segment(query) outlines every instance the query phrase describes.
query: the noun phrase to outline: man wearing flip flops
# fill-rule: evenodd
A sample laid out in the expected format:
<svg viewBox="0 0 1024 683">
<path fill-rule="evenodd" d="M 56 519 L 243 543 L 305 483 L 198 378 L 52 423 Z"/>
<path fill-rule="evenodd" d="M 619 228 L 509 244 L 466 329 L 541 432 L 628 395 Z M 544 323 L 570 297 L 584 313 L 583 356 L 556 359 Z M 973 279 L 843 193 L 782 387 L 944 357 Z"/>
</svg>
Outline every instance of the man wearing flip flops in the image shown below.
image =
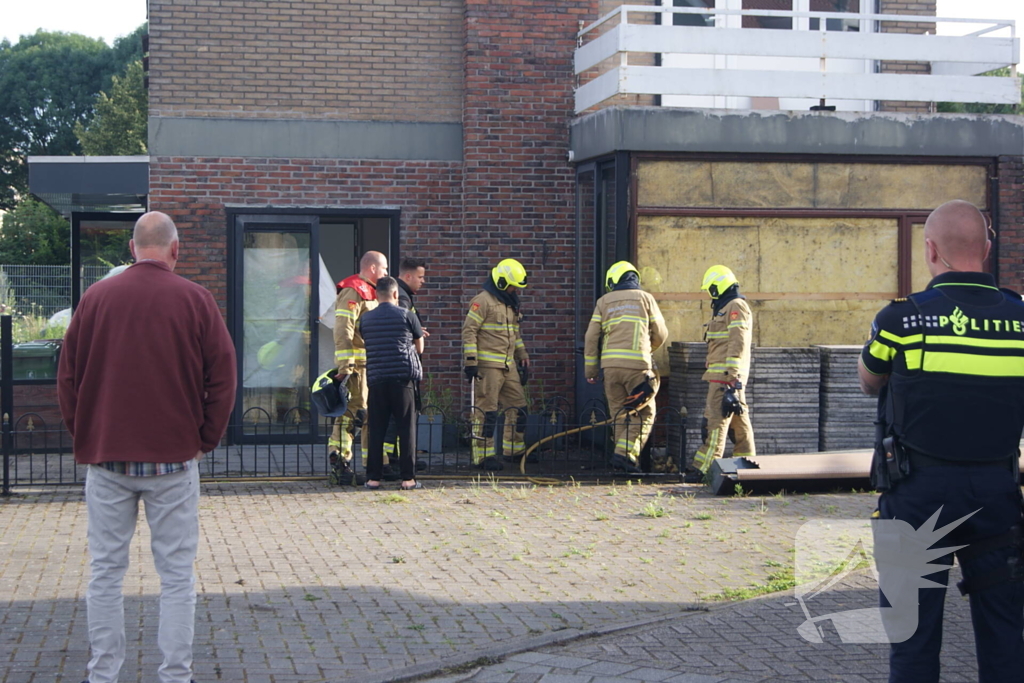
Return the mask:
<svg viewBox="0 0 1024 683">
<path fill-rule="evenodd" d="M 424 347 L 423 333 L 416 315 L 398 305 L 398 282 L 392 277 L 381 277 L 376 284 L 377 307 L 364 313 L 357 324 L 365 347 L 366 359 L 366 379 L 369 390 L 367 405 L 369 428 L 366 489 L 378 489 L 383 475 L 384 442 L 390 420 L 394 417 L 397 427 L 401 489 L 408 490 L 420 487 L 415 479 L 416 435 L 416 419 L 419 401 L 418 385 L 422 377 L 420 357 Z"/>
</svg>

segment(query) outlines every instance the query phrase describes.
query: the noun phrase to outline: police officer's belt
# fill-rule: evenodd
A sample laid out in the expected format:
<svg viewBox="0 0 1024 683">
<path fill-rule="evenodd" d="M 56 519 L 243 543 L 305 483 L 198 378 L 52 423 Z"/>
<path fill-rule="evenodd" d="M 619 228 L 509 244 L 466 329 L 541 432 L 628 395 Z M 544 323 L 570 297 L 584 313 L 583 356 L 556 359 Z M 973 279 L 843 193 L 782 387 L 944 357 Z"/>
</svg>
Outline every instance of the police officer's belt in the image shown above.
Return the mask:
<svg viewBox="0 0 1024 683">
<path fill-rule="evenodd" d="M 966 460 L 951 460 L 936 458 L 910 448 L 905 448 L 911 467 L 911 471 L 938 466 L 981 467 L 1002 467 L 1012 472 L 1013 466 L 1012 457 L 1018 457 L 1016 453 L 1001 459 L 988 461 Z"/>
</svg>

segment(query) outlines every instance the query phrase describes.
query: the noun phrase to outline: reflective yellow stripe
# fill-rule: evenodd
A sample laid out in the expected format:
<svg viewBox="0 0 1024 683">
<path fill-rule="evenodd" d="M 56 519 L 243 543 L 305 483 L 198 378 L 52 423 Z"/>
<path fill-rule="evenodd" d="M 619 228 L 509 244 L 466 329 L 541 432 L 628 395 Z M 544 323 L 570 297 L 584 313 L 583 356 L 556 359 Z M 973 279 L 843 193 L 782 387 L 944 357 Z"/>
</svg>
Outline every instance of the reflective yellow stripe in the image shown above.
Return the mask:
<svg viewBox="0 0 1024 683">
<path fill-rule="evenodd" d="M 912 349 L 904 352 L 904 358 L 908 370 L 919 370 L 921 366 L 922 349 Z"/>
<path fill-rule="evenodd" d="M 591 321 L 594 322 L 600 322 L 601 320 L 601 316 L 598 312 L 594 311 L 596 312 L 592 315 Z"/>
<path fill-rule="evenodd" d="M 730 329 L 735 327 L 739 327 L 746 328 L 747 324 L 746 325 L 746 321 L 738 321 L 734 322 L 730 322 L 728 326 Z"/>
<path fill-rule="evenodd" d="M 626 349 L 604 349 L 601 354 L 601 359 L 609 359 L 613 358 L 618 359 L 636 359 L 643 360 L 644 356 L 643 352 Z"/>
<path fill-rule="evenodd" d="M 505 363 L 507 360 L 507 356 L 503 354 L 492 353 L 486 352 L 478 352 L 478 360 L 483 361 L 496 362 L 500 362 Z"/>
<path fill-rule="evenodd" d="M 610 318 L 602 323 L 602 327 L 606 329 L 621 323 L 646 324 L 648 319 L 642 317 L 626 315 L 616 316 L 617 317 Z"/>
<path fill-rule="evenodd" d="M 509 324 L 501 323 L 484 323 L 480 326 L 482 330 L 497 331 L 504 332 L 510 329 L 514 328 L 514 326 Z"/>
<path fill-rule="evenodd" d="M 347 364 L 350 361 L 354 359 L 355 355 L 354 350 L 348 349 L 342 350 L 336 350 L 335 355 L 335 360 L 340 366 L 343 362 Z"/>
<path fill-rule="evenodd" d="M 725 362 L 725 366 L 735 367 L 739 366 L 740 362 L 738 358 L 727 358 Z"/>
<path fill-rule="evenodd" d="M 346 308 L 337 308 L 336 311 L 336 317 L 345 317 L 355 320 L 356 316 L 355 312 Z"/>
<path fill-rule="evenodd" d="M 477 344 L 472 342 L 468 342 L 464 344 L 464 349 L 466 353 L 470 353 L 475 354 L 477 350 Z"/>
<path fill-rule="evenodd" d="M 901 337 L 891 333 L 884 329 L 879 331 L 879 336 L 901 345 L 908 345 L 921 342 L 923 338 L 923 334 L 910 335 L 906 337 Z"/>
<path fill-rule="evenodd" d="M 869 350 L 870 355 L 878 359 L 886 362 L 891 361 L 895 354 L 896 350 L 876 340 L 871 343 Z"/>
<path fill-rule="evenodd" d="M 365 364 L 366 362 L 366 353 L 365 349 L 355 349 L 353 353 L 354 353 L 355 362 Z"/>
<path fill-rule="evenodd" d="M 924 371 L 929 372 L 942 372 L 954 374 L 995 377 L 1024 377 L 1024 356 L 988 356 L 964 353 L 927 351 L 924 357 Z"/>
<path fill-rule="evenodd" d="M 729 331 L 717 332 L 712 332 L 708 331 L 706 336 L 710 339 L 724 338 L 728 338 L 729 334 Z"/>
<path fill-rule="evenodd" d="M 941 344 L 971 346 L 985 348 L 1024 349 L 1024 340 L 982 339 L 982 338 L 951 336 L 927 336 L 926 341 L 929 345 L 934 344 Z"/>
<path fill-rule="evenodd" d="M 515 348 L 520 349 L 525 348 L 525 344 L 524 343 L 521 339 L 517 339 L 515 343 Z"/>
<path fill-rule="evenodd" d="M 479 314 L 472 310 L 467 314 L 467 317 L 479 323 L 483 323 L 483 318 Z"/>
</svg>

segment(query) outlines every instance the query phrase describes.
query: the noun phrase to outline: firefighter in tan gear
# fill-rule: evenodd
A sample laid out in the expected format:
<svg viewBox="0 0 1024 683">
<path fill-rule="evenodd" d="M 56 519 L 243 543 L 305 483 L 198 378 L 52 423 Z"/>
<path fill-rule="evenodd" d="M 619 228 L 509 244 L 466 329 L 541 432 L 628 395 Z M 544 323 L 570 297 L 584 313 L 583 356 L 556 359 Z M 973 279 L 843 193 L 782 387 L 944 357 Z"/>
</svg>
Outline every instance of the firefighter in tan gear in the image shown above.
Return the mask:
<svg viewBox="0 0 1024 683">
<path fill-rule="evenodd" d="M 462 330 L 464 373 L 475 388 L 473 423 L 472 462 L 479 468 L 491 471 L 503 470 L 503 466 L 496 454 L 495 435 L 499 404 L 506 410 L 502 452 L 513 458 L 524 451 L 525 412 L 526 400 L 523 388 L 528 373 L 529 359 L 520 331 L 520 300 L 515 290 L 527 287 L 527 274 L 523 265 L 514 259 L 505 259 L 493 268 L 480 293 L 472 299 Z"/>
<path fill-rule="evenodd" d="M 360 258 L 360 272 L 339 282 L 335 310 L 336 317 L 334 326 L 335 362 L 338 368 L 337 377 L 344 378 L 350 397 L 346 413 L 336 421 L 328 444 L 331 473 L 329 479 L 331 483 L 341 485 L 355 483 L 352 465 L 354 437 L 357 427 L 361 427 L 362 455 L 364 462 L 367 454 L 368 428 L 365 423 L 367 393 L 365 348 L 358 327 L 360 315 L 377 307 L 375 284 L 380 278 L 387 275 L 387 257 L 380 252 L 368 251 Z"/>
<path fill-rule="evenodd" d="M 614 450 L 612 466 L 630 473 L 638 473 L 640 452 L 649 437 L 656 409 L 654 398 L 638 413 L 640 424 L 624 414 L 624 406 L 631 397 L 643 392 L 656 393 L 659 384 L 652 357 L 653 352 L 664 344 L 667 338 L 667 328 L 661 312 L 653 296 L 641 289 L 639 271 L 628 261 L 620 261 L 609 268 L 605 280 L 607 293 L 598 300 L 586 333 L 584 351 L 586 380 L 592 384 L 597 382 L 599 370 L 603 370 L 605 392 L 610 413 L 620 417 L 614 424 Z"/>
<path fill-rule="evenodd" d="M 733 272 L 725 266 L 715 264 L 705 272 L 701 288 L 709 294 L 712 300 L 712 318 L 706 325 L 705 338 L 707 345 L 706 371 L 702 378 L 709 383 L 705 408 L 706 436 L 703 444 L 696 453 L 692 468 L 686 475 L 686 482 L 697 483 L 702 482 L 714 459 L 722 457 L 730 430 L 734 437 L 734 457 L 756 456 L 754 440 L 744 388 L 750 379 L 752 312 L 744 297 L 739 294 L 739 284 Z"/>
</svg>

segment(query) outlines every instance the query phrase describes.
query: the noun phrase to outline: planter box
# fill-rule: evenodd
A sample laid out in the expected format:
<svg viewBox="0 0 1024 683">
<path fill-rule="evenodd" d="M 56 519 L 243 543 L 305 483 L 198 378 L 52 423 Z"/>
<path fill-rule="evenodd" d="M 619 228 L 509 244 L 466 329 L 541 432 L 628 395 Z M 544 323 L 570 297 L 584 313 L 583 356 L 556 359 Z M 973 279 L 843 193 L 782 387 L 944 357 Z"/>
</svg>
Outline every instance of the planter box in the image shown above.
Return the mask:
<svg viewBox="0 0 1024 683">
<path fill-rule="evenodd" d="M 417 427 L 417 451 L 432 454 L 439 454 L 444 452 L 443 448 L 444 444 L 446 431 L 452 431 L 446 428 L 456 429 L 456 425 L 446 425 L 441 414 L 434 415 L 419 415 Z"/>
</svg>

